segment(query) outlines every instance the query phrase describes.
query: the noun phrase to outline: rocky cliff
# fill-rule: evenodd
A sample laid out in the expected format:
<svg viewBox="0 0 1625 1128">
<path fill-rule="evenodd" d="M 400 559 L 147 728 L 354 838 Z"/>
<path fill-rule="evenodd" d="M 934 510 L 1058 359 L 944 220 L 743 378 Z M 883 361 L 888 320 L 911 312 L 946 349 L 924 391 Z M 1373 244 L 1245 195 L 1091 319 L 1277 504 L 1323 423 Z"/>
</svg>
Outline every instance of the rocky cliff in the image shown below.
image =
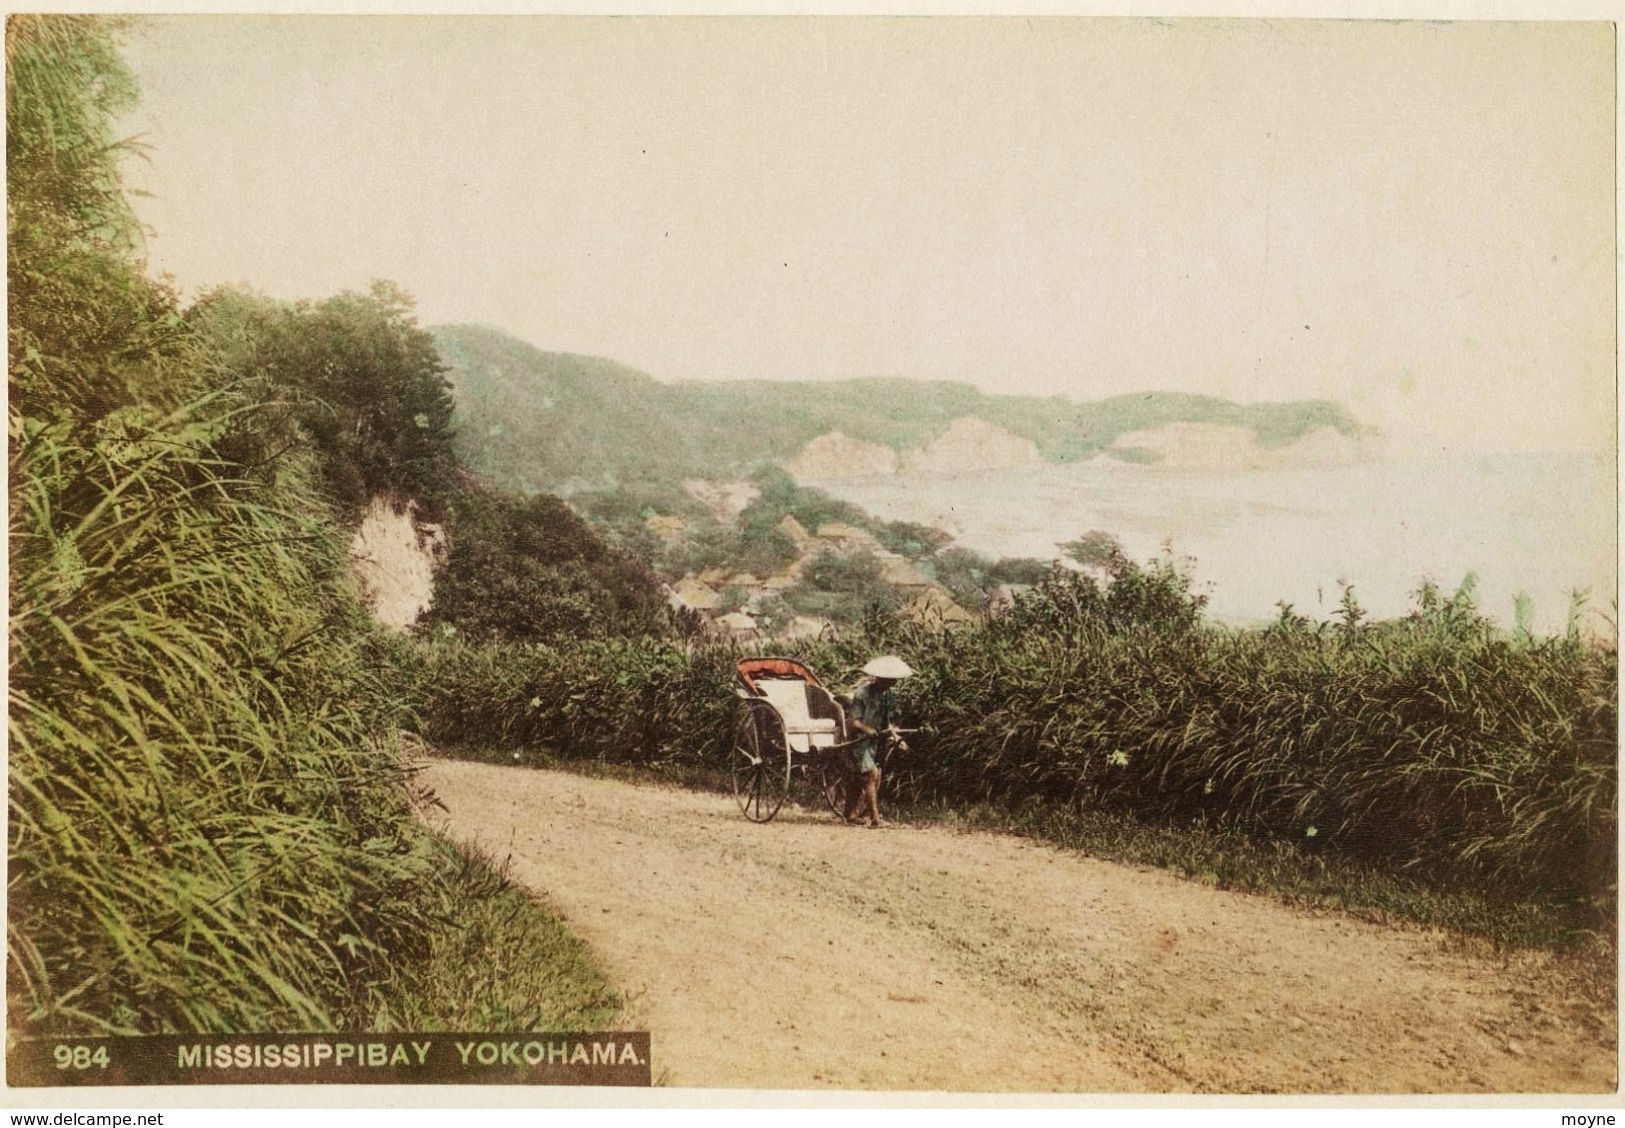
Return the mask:
<svg viewBox="0 0 1625 1128">
<path fill-rule="evenodd" d="M 444 562 L 449 546 L 442 526 L 421 521 L 416 502 L 375 496 L 352 540 L 349 553 L 363 600 L 382 625 L 403 630 L 414 625 L 433 600 L 435 574 Z"/>
<path fill-rule="evenodd" d="M 812 440 L 787 465 L 787 469 L 798 478 L 830 478 L 896 474 L 899 464 L 897 452 L 885 444 L 861 441 L 834 430 Z"/>
<path fill-rule="evenodd" d="M 924 447 L 905 456 L 902 463 L 903 473 L 936 475 L 975 471 L 1013 469 L 1037 465 L 1042 459 L 1035 443 L 995 424 L 973 417 L 955 419 L 943 433 Z"/>
<path fill-rule="evenodd" d="M 924 446 L 900 455 L 886 444 L 862 441 L 839 432 L 830 432 L 813 439 L 786 466 L 797 478 L 818 479 L 901 474 L 934 475 L 1017 468 L 1037 465 L 1042 457 L 1035 443 L 993 423 L 974 417 L 954 419 L 941 434 Z"/>
</svg>

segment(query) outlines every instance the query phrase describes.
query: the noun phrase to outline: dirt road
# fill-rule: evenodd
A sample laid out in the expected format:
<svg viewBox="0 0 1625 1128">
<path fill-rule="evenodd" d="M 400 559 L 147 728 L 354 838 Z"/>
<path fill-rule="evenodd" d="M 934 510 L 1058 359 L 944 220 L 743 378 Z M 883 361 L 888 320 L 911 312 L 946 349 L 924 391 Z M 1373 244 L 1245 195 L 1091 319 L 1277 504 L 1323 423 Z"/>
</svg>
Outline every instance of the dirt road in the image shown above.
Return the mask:
<svg viewBox="0 0 1625 1128">
<path fill-rule="evenodd" d="M 450 811 L 430 816 L 453 839 L 479 842 L 566 916 L 629 999 L 622 1028 L 652 1030 L 656 1077 L 680 1086 L 1271 1093 L 1613 1091 L 1617 1059 L 1614 1014 L 1570 989 L 1543 955 L 1496 956 L 1435 935 L 1291 909 L 1267 898 L 1222 892 L 1157 873 L 1080 857 L 1014 838 L 917 827 L 845 828 L 825 813 L 788 808 L 767 826 L 746 822 L 728 797 L 531 770 L 434 760 L 421 776 Z"/>
</svg>

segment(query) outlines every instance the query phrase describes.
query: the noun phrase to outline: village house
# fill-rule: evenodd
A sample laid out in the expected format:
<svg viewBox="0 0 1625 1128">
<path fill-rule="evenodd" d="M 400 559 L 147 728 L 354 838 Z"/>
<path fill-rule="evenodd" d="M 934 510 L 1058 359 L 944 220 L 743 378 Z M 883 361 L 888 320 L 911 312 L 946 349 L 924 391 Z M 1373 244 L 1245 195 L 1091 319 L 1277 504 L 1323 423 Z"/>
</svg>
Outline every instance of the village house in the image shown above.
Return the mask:
<svg viewBox="0 0 1625 1128">
<path fill-rule="evenodd" d="M 977 616 L 956 603 L 946 590 L 934 585 L 919 591 L 900 612 L 905 618 L 925 626 L 935 628 L 947 628 L 977 621 Z"/>
<path fill-rule="evenodd" d="M 718 592 L 708 584 L 695 577 L 686 577 L 669 589 L 668 602 L 675 608 L 709 612 L 717 609 L 721 602 Z"/>
</svg>

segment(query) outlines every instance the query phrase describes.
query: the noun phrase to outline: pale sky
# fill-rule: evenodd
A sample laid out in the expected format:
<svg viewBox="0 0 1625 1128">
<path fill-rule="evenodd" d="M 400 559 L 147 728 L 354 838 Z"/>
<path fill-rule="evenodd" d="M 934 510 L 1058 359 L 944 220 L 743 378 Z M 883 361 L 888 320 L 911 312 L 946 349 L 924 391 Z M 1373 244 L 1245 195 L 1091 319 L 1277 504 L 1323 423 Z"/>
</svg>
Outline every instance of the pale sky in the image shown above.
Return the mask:
<svg viewBox="0 0 1625 1128">
<path fill-rule="evenodd" d="M 1606 24 L 1011 19 L 477 18 L 155 18 L 126 46 L 144 95 L 128 126 L 150 145 L 150 162 L 132 167 L 154 271 L 172 273 L 188 295 L 217 282 L 243 282 L 279 298 L 318 298 L 388 277 L 418 297 L 421 321 L 492 323 L 544 349 L 608 356 L 663 378 L 898 376 L 963 379 L 989 390 L 1091 398 L 1143 389 L 1200 392 L 1246 401 L 1314 397 L 1339 399 L 1404 450 L 1614 450 L 1614 40 Z"/>
</svg>

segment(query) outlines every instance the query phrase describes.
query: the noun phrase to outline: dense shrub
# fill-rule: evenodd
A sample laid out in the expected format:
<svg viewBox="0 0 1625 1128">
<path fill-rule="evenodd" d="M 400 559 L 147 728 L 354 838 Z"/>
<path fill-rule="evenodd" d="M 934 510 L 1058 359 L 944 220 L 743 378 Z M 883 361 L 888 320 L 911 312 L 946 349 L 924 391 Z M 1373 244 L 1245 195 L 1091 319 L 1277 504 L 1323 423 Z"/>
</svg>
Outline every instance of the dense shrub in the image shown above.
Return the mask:
<svg viewBox="0 0 1625 1128">
<path fill-rule="evenodd" d="M 523 760 L 531 752 L 567 760 L 648 766 L 688 774 L 720 773 L 728 767 L 737 713 L 735 664 L 746 653 L 730 645 L 690 646 L 654 639 L 611 639 L 538 645 L 471 645 L 457 638 L 415 643 L 401 667 L 410 670 L 417 715 L 427 740 L 480 758 L 497 752 Z M 856 686 L 862 664 L 888 642 L 884 629 L 913 630 L 893 620 L 875 617 L 867 624 L 883 633 L 861 629 L 838 641 L 797 641 L 775 651 L 807 661 L 837 690 Z"/>
<path fill-rule="evenodd" d="M 920 560 L 933 556 L 952 542 L 951 535 L 940 529 L 915 522 L 901 521 L 871 522 L 870 529 L 883 547 L 911 560 Z"/>
<path fill-rule="evenodd" d="M 1011 612 L 997 619 L 991 629 L 996 633 L 1052 632 L 1066 635 L 1141 632 L 1184 633 L 1199 627 L 1208 597 L 1192 592 L 1186 563 L 1166 553 L 1143 566 L 1118 552 L 1105 558 L 1102 579 L 1093 574 L 1054 566 L 1030 591 L 1017 600 Z"/>
<path fill-rule="evenodd" d="M 555 639 L 663 634 L 669 622 L 658 580 L 648 567 L 610 547 L 559 498 L 546 494 L 530 497 L 470 484 L 457 495 L 452 506 L 449 559 L 436 581 L 433 605 L 423 620 L 425 629 L 450 627 L 473 641 L 537 642 Z"/>
<path fill-rule="evenodd" d="M 688 767 L 725 767 L 732 727 L 732 662 L 737 656 L 724 647 L 694 650 L 653 639 L 585 641 L 552 645 L 472 645 L 454 638 L 420 645 L 418 656 L 419 709 L 425 737 L 438 744 L 480 750 L 540 751 L 566 759 Z"/>
<path fill-rule="evenodd" d="M 1118 566 L 1115 578 L 1057 571 L 1003 617 L 976 628 L 934 633 L 877 613 L 839 643 L 798 643 L 786 649 L 841 685 L 877 650 L 900 652 L 921 675 L 902 684 L 906 714 L 927 726 L 888 784 L 903 798 L 944 805 L 1054 803 L 1124 811 L 1149 820 L 1236 828 L 1313 852 L 1334 852 L 1434 880 L 1500 885 L 1552 902 L 1609 897 L 1615 874 L 1617 671 L 1616 650 L 1567 640 L 1518 641 L 1480 630 L 1477 620 L 1430 615 L 1351 629 L 1235 632 L 1201 624 L 1201 603 L 1174 562 Z M 450 685 L 431 679 L 424 713 L 434 738 L 550 751 L 566 758 L 724 766 L 731 737 L 731 653 L 624 645 L 514 652 L 497 659 L 450 651 L 436 658 Z"/>
<path fill-rule="evenodd" d="M 1615 653 L 1554 642 L 1519 649 L 1504 640 L 1442 648 L 1417 640 L 1311 635 L 1294 638 L 1203 629 L 1182 633 L 991 632 L 959 642 L 947 660 L 926 663 L 914 690 L 936 715 L 937 735 L 922 745 L 932 763 L 912 784 L 923 798 L 1016 801 L 1041 796 L 1171 819 L 1226 822 L 1319 850 L 1335 850 L 1395 864 L 1497 877 L 1559 893 L 1604 892 L 1610 879 L 1616 788 L 1613 759 Z"/>
<path fill-rule="evenodd" d="M 883 566 L 870 552 L 840 553 L 824 549 L 804 565 L 800 583 L 786 595 L 786 602 L 797 611 L 842 622 L 852 622 L 871 612 L 892 612 L 902 604 L 900 592 L 885 580 Z"/>
</svg>

